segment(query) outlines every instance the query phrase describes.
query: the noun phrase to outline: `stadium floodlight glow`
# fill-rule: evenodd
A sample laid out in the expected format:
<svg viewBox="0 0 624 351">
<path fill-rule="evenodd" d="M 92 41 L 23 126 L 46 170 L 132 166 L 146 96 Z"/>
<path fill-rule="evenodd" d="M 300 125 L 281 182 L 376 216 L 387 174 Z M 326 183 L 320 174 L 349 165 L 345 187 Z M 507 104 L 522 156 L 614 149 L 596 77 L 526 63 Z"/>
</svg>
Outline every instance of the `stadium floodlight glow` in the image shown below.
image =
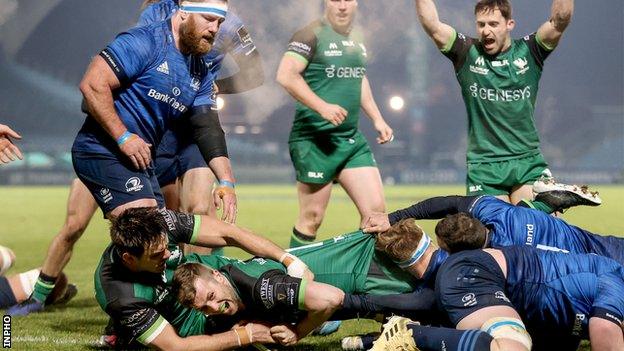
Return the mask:
<svg viewBox="0 0 624 351">
<path fill-rule="evenodd" d="M 222 110 L 225 106 L 225 100 L 221 97 L 217 97 L 216 102 L 217 111 L 218 110 Z"/>
<path fill-rule="evenodd" d="M 392 109 L 396 111 L 398 111 L 402 110 L 405 104 L 404 99 L 400 96 L 392 96 L 389 101 L 389 104 Z"/>
</svg>

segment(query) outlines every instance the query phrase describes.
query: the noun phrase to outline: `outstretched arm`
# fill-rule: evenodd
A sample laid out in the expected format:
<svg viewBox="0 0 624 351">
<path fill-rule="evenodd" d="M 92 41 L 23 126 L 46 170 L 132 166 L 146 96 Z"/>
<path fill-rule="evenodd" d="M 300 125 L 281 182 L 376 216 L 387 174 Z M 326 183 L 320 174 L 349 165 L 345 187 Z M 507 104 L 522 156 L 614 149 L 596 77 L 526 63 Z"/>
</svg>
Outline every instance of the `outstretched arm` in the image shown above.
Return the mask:
<svg viewBox="0 0 624 351">
<path fill-rule="evenodd" d="M 416 9 L 419 20 L 423 28 L 439 49 L 445 48 L 452 39 L 455 32 L 451 26 L 440 21 L 437 10 L 433 0 L 415 0 Z"/>
<path fill-rule="evenodd" d="M 554 0 L 551 9 L 551 14 L 549 20 L 540 27 L 537 32 L 537 36 L 542 43 L 549 49 L 554 49 L 557 45 L 564 31 L 570 23 L 574 9 L 574 0 Z"/>
</svg>

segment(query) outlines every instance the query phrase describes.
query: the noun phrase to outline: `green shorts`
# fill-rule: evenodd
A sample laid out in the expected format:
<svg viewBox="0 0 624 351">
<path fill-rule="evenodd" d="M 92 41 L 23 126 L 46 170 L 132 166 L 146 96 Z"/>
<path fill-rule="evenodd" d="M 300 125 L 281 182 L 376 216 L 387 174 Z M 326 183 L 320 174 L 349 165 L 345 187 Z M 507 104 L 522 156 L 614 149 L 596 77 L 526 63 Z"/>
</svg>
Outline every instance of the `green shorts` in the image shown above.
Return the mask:
<svg viewBox="0 0 624 351">
<path fill-rule="evenodd" d="M 315 275 L 315 281 L 332 285 L 341 289 L 346 293 L 357 294 L 394 294 L 411 292 L 417 287 L 418 281 L 408 273 L 402 270 L 385 255 L 375 250 L 375 236 L 358 231 L 304 246 L 290 249 L 287 251 L 300 258 Z"/>
<path fill-rule="evenodd" d="M 497 162 L 484 163 L 468 163 L 467 167 L 466 186 L 466 195 L 506 195 L 510 194 L 513 188 L 518 185 L 530 184 L 539 179 L 541 175 L 548 171 L 548 166 L 541 153 L 528 157 Z"/>
<path fill-rule="evenodd" d="M 314 139 L 289 142 L 289 148 L 291 159 L 295 168 L 297 181 L 305 183 L 327 184 L 333 181 L 343 169 L 363 167 L 376 167 L 376 162 L 368 144 L 364 136 L 358 131 L 353 137 L 349 138 L 344 137 L 326 136 Z"/>
</svg>

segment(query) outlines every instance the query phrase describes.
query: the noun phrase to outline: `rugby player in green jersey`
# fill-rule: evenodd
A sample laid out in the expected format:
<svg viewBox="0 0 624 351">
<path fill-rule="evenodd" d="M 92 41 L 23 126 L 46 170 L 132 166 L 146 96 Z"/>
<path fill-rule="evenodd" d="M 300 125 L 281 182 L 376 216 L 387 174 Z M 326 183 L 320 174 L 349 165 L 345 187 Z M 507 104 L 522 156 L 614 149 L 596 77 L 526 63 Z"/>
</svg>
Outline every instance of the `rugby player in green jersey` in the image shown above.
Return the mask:
<svg viewBox="0 0 624 351">
<path fill-rule="evenodd" d="M 452 61 L 460 85 L 468 116 L 467 195 L 487 194 L 496 196 L 508 202 L 517 203 L 522 199 L 532 199 L 532 184 L 540 178 L 542 174 L 549 175 L 546 162 L 541 154 L 538 133 L 535 125 L 534 112 L 539 83 L 544 62 L 557 45 L 572 16 L 574 5 L 573 0 L 553 0 L 550 18 L 534 33 L 519 39 L 511 39 L 510 34 L 515 25 L 510 2 L 506 0 L 479 0 L 475 6 L 476 26 L 478 38 L 472 38 L 458 32 L 448 24 L 441 22 L 433 0 L 415 0 L 418 17 L 424 29 L 444 55 Z"/>
<path fill-rule="evenodd" d="M 367 52 L 360 33 L 352 27 L 358 3 L 354 0 L 325 0 L 325 14 L 323 18 L 313 22 L 294 34 L 277 71 L 277 81 L 297 100 L 295 117 L 289 139 L 289 150 L 296 174 L 299 204 L 299 215 L 294 227 L 290 246 L 295 247 L 313 241 L 322 222 L 330 196 L 333 182 L 337 181 L 346 191 L 355 204 L 363 220 L 370 212 L 377 212 L 385 208 L 381 178 L 374 158 L 366 140 L 358 129 L 360 107 L 367 114 L 379 134 L 377 142 L 381 144 L 392 140 L 393 132 L 383 118 L 374 100 L 366 74 L 366 64 Z"/>
<path fill-rule="evenodd" d="M 200 313 L 179 305 L 169 292 L 174 269 L 186 260 L 178 244 L 185 243 L 210 247 L 237 246 L 255 255 L 272 259 L 285 265 L 291 275 L 313 279 L 305 264 L 270 241 L 250 231 L 208 216 L 186 214 L 153 208 L 136 208 L 127 210 L 111 222 L 111 244 L 105 249 L 94 276 L 95 295 L 100 307 L 111 317 L 118 340 L 117 347 L 136 342 L 165 350 L 203 350 L 228 349 L 238 346 L 235 332 L 220 330 L 218 322 Z M 272 342 L 268 328 L 255 323 L 247 328 L 250 338 L 262 342 Z M 207 259 L 215 269 L 227 264 L 232 260 L 211 254 Z"/>
</svg>

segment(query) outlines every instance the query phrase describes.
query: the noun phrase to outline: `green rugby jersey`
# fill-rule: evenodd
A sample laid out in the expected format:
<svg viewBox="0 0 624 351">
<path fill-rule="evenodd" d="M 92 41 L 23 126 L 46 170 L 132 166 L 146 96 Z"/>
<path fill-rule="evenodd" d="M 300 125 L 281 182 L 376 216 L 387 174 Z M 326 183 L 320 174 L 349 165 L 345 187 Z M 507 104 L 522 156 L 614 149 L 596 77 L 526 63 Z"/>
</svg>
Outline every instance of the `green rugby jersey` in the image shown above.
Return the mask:
<svg viewBox="0 0 624 351">
<path fill-rule="evenodd" d="M 168 228 L 169 248 L 171 255 L 166 263 L 166 270 L 161 274 L 142 272 L 132 272 L 122 263 L 120 255 L 113 245 L 109 245 L 103 254 L 94 276 L 94 282 L 96 299 L 101 308 L 112 318 L 121 344 L 136 341 L 147 345 L 158 336 L 167 323 L 171 324 L 180 336 L 204 334 L 216 327 L 215 322 L 197 311 L 181 306 L 169 292 L 175 268 L 186 261 L 178 244 L 183 243 L 193 243 L 200 223 L 200 217 L 196 215 L 178 213 L 166 210 L 161 210 Z M 233 261 L 219 256 L 209 256 L 203 261 L 216 269 Z"/>
<path fill-rule="evenodd" d="M 290 41 L 286 54 L 294 57 L 307 65 L 303 73 L 303 78 L 313 92 L 328 103 L 340 105 L 349 112 L 345 120 L 340 126 L 335 126 L 324 119 L 317 113 L 301 103 L 297 102 L 294 122 L 290 135 L 289 141 L 312 139 L 321 134 L 345 137 L 351 137 L 357 132 L 361 99 L 361 92 L 362 80 L 365 76 L 367 52 L 361 34 L 354 29 L 345 35 L 336 32 L 329 23 L 324 20 L 317 20 L 295 33 Z"/>
<path fill-rule="evenodd" d="M 553 49 L 547 48 L 534 33 L 521 39 L 514 39 L 509 49 L 494 56 L 487 55 L 477 39 L 468 37 L 461 33 L 456 33 L 446 47 L 441 52 L 453 62 L 457 78 L 460 85 L 468 116 L 468 146 L 467 163 L 495 162 L 531 156 L 540 153 L 538 133 L 535 124 L 534 113 L 537 94 L 544 61 Z"/>
</svg>

